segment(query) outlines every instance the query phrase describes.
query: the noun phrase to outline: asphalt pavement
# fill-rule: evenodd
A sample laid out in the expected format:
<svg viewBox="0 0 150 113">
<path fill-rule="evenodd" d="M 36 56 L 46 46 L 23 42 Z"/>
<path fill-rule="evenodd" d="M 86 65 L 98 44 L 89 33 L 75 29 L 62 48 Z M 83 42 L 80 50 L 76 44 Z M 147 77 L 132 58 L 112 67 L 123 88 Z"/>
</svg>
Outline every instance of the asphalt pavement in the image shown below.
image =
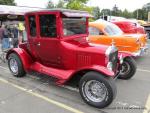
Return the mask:
<svg viewBox="0 0 150 113">
<path fill-rule="evenodd" d="M 70 86 L 56 86 L 54 83 L 52 78 L 37 73 L 27 74 L 27 76 L 20 78 L 13 77 L 8 69 L 8 67 L 6 63 L 1 63 L 0 66 L 0 113 L 72 113 L 70 112 L 79 113 L 150 113 L 150 57 L 150 49 L 149 49 L 147 54 L 141 57 L 137 58 L 136 59 L 138 67 L 137 71 L 135 75 L 132 79 L 128 80 L 121 80 L 117 79 L 116 81 L 117 89 L 117 94 L 116 98 L 111 105 L 106 108 L 102 109 L 98 109 L 90 106 L 84 103 L 79 94 L 78 89 L 74 88 Z M 149 43 L 150 45 L 150 40 Z"/>
</svg>

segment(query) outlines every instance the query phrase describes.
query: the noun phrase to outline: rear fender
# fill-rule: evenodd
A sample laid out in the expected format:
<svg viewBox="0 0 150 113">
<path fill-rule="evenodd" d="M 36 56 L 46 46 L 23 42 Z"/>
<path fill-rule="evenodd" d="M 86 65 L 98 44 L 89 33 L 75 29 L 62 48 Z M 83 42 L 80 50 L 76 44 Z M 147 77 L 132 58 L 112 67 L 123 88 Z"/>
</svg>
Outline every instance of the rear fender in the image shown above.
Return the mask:
<svg viewBox="0 0 150 113">
<path fill-rule="evenodd" d="M 12 49 L 7 52 L 6 59 L 8 59 L 9 55 L 12 53 L 16 53 L 20 58 L 22 62 L 23 66 L 26 72 L 27 71 L 28 71 L 30 67 L 33 62 L 33 59 L 31 57 L 24 49 L 20 48 L 14 48 Z"/>
</svg>

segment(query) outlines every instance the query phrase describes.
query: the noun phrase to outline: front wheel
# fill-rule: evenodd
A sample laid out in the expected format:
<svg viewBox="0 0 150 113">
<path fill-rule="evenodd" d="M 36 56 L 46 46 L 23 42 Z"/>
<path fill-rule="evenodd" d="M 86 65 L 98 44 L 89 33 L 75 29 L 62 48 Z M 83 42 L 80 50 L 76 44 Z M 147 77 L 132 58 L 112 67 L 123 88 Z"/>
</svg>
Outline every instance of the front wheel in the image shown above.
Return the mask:
<svg viewBox="0 0 150 113">
<path fill-rule="evenodd" d="M 124 79 L 127 80 L 131 78 L 132 78 L 136 71 L 137 67 L 135 60 L 131 57 L 127 57 L 126 59 L 125 57 L 123 64 L 122 63 L 121 67 L 118 78 L 120 79 Z"/>
<path fill-rule="evenodd" d="M 80 94 L 84 101 L 88 104 L 95 107 L 99 108 L 103 108 L 108 106 L 112 102 L 116 95 L 117 90 L 116 87 L 116 86 L 113 79 L 106 77 L 105 77 L 102 75 L 96 72 L 89 72 L 85 74 L 81 79 L 79 84 L 79 88 Z"/>
<path fill-rule="evenodd" d="M 11 53 L 8 58 L 8 66 L 12 74 L 17 77 L 22 77 L 26 75 L 24 74 L 26 74 L 22 64 L 22 62 L 20 58 L 17 54 L 13 53 Z"/>
</svg>

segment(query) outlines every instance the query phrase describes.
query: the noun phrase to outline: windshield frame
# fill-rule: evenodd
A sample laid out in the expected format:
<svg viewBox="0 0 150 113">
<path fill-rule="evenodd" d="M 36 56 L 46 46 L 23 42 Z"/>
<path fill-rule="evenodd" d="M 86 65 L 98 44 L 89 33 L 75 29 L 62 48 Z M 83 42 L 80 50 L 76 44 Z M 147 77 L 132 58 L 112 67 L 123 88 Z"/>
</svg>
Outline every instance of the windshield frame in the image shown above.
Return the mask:
<svg viewBox="0 0 150 113">
<path fill-rule="evenodd" d="M 61 21 L 61 26 L 62 24 L 61 31 L 61 37 L 64 38 L 69 38 L 82 37 L 83 36 L 84 37 L 88 36 L 88 17 L 79 17 L 81 18 L 85 18 L 86 19 L 85 24 L 86 28 L 85 29 L 85 33 L 83 34 L 78 34 L 68 35 L 64 35 L 64 33 L 63 28 L 64 30 L 63 18 L 78 18 L 76 17 L 66 17 L 62 16 Z"/>
</svg>

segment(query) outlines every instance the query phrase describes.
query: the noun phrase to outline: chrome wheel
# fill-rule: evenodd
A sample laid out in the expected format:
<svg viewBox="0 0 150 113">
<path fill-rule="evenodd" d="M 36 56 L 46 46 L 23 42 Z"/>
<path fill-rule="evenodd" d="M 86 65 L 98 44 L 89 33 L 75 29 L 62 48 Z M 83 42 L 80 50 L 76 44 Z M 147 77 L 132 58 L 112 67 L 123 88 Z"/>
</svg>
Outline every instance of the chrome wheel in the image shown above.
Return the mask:
<svg viewBox="0 0 150 113">
<path fill-rule="evenodd" d="M 87 96 L 88 99 L 94 102 L 102 102 L 106 97 L 108 92 L 106 86 L 102 83 L 96 80 L 92 80 L 88 81 L 85 85 L 84 91 L 86 96 Z"/>
<path fill-rule="evenodd" d="M 10 67 L 11 71 L 15 74 L 18 74 L 18 65 L 17 61 L 13 58 L 11 58 L 9 62 Z"/>
<path fill-rule="evenodd" d="M 129 74 L 130 70 L 130 66 L 128 62 L 124 62 L 121 67 L 120 74 L 121 75 L 125 75 Z"/>
</svg>

